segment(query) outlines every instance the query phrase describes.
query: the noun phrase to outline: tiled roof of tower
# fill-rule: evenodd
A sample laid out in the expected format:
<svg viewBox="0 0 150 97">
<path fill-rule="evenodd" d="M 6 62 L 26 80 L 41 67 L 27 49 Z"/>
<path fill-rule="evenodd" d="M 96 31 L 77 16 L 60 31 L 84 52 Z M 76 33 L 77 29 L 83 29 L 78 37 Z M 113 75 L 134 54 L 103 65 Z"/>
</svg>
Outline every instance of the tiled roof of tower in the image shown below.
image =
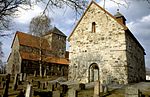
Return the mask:
<svg viewBox="0 0 150 97">
<path fill-rule="evenodd" d="M 46 49 L 47 50 L 51 50 L 47 40 L 46 39 L 35 36 L 25 33 L 17 31 L 15 37 L 17 36 L 19 41 L 19 44 L 22 45 L 33 47 L 38 48 Z M 40 45 L 41 43 L 41 47 Z M 13 46 L 13 43 L 12 44 Z"/>
<path fill-rule="evenodd" d="M 118 17 L 125 17 L 119 12 L 118 12 L 113 16 Z"/>
<path fill-rule="evenodd" d="M 50 33 L 54 33 L 62 36 L 67 37 L 65 34 L 56 27 L 53 28 L 47 32 L 44 36 L 50 34 Z"/>
<path fill-rule="evenodd" d="M 123 17 L 125 21 L 126 21 L 125 17 L 119 12 L 119 10 L 118 8 L 116 15 L 115 13 L 114 17 L 117 18 Z"/>
<path fill-rule="evenodd" d="M 64 58 L 60 58 L 47 56 L 42 55 L 42 60 L 43 62 L 52 63 L 60 64 L 67 65 L 69 64 L 69 60 L 68 60 Z M 24 52 L 20 52 L 21 58 L 23 59 L 35 61 L 39 61 L 40 59 L 40 55 L 35 54 L 31 53 Z"/>
</svg>

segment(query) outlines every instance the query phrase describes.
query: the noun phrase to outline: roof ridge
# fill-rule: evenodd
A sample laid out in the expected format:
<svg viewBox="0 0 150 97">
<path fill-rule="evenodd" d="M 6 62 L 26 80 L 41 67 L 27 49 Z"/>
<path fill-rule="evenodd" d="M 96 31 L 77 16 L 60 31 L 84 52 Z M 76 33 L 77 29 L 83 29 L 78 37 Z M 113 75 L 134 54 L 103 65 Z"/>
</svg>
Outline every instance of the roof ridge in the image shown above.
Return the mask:
<svg viewBox="0 0 150 97">
<path fill-rule="evenodd" d="M 71 33 L 68 38 L 68 42 L 70 39 L 70 38 L 78 25 L 80 23 L 84 16 L 87 12 L 90 7 L 93 3 L 106 13 L 119 23 L 122 27 L 123 26 L 124 29 L 127 30 L 129 28 L 125 27 L 127 26 L 117 21 L 115 17 L 103 8 L 93 0 L 91 2 L 86 9 L 77 23 Z"/>
<path fill-rule="evenodd" d="M 30 33 L 20 32 L 20 31 L 16 31 L 16 34 L 24 34 L 24 35 L 28 35 L 34 37 L 40 38 L 39 36 L 36 36 L 28 33 Z M 42 38 L 42 37 L 41 38 Z"/>
<path fill-rule="evenodd" d="M 21 31 L 16 31 L 16 33 L 12 43 L 12 44 L 11 48 L 13 46 L 14 42 L 15 38 L 16 40 L 16 35 L 18 37 L 18 41 L 19 45 L 29 46 L 32 47 L 39 48 L 39 40 L 40 42 L 39 38 L 41 37 L 35 36 L 27 33 L 19 32 Z M 49 45 L 47 39 L 46 39 L 42 37 L 41 38 L 42 43 L 41 47 L 42 49 L 51 50 Z"/>
<path fill-rule="evenodd" d="M 55 26 L 54 27 L 44 34 L 43 36 L 50 35 L 48 34 L 53 33 L 61 35 L 67 37 L 62 31 Z"/>
</svg>

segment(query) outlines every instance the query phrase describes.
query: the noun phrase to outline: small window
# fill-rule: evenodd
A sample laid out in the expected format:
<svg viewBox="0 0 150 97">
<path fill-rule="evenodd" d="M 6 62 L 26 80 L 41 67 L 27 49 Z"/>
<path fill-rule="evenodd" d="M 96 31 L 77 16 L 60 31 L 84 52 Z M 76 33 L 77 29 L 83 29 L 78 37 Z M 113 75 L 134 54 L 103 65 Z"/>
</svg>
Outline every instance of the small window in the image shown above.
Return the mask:
<svg viewBox="0 0 150 97">
<path fill-rule="evenodd" d="M 92 22 L 92 32 L 94 32 L 95 34 L 96 30 L 96 23 L 94 22 Z"/>
</svg>

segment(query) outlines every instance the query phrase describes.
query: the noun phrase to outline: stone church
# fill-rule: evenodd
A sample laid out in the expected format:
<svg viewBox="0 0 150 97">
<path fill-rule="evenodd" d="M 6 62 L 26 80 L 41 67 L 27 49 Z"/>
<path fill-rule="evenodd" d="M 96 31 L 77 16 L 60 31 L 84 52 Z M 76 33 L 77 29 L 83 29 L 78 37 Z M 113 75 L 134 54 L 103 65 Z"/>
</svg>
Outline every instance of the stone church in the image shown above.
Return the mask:
<svg viewBox="0 0 150 97">
<path fill-rule="evenodd" d="M 35 72 L 38 76 L 40 74 L 40 70 L 43 75 L 47 75 L 66 76 L 67 78 L 68 72 L 68 68 L 69 62 L 68 57 L 69 59 L 69 52 L 66 51 L 66 35 L 58 29 L 55 27 L 52 29 L 44 35 L 40 37 L 35 36 L 25 33 L 17 31 L 14 38 L 11 48 L 12 49 L 9 57 L 7 62 L 8 62 L 6 69 L 7 73 L 12 74 L 20 73 L 35 74 Z M 39 63 L 43 65 L 40 67 Z"/>
<path fill-rule="evenodd" d="M 97 4 L 96 2 L 92 1 L 89 5 L 79 21 L 78 22 L 68 39 L 69 43 L 70 43 L 69 54 L 69 62 L 70 60 L 68 79 L 71 80 L 83 83 L 93 82 L 94 81 L 99 80 L 103 83 L 110 83 L 117 82 L 115 83 L 125 84 L 135 82 L 144 81 L 145 79 L 145 61 L 144 57 L 145 53 L 144 49 L 138 41 L 131 32 L 126 25 L 126 20 L 124 16 L 118 11 L 116 15 L 112 15 L 104 9 Z"/>
</svg>

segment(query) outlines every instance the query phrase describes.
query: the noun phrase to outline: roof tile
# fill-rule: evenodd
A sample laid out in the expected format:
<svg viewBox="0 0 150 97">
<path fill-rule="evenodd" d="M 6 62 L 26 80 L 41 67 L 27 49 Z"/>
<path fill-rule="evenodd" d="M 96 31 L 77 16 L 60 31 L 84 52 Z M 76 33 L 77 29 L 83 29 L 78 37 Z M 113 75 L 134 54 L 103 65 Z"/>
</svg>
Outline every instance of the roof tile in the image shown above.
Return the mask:
<svg viewBox="0 0 150 97">
<path fill-rule="evenodd" d="M 68 65 L 69 64 L 69 60 L 64 58 L 53 57 L 47 56 L 42 55 L 42 61 L 45 62 L 59 64 Z M 21 58 L 23 59 L 36 61 L 40 61 L 40 55 L 35 54 L 31 53 L 24 52 L 20 52 Z"/>
<path fill-rule="evenodd" d="M 20 46 L 21 45 L 30 46 L 31 47 L 40 48 L 48 50 L 50 50 L 50 47 L 47 40 L 46 39 L 35 36 L 25 33 L 17 31 L 16 34 L 16 36 L 18 36 Z M 41 47 L 40 45 L 41 43 Z"/>
</svg>

